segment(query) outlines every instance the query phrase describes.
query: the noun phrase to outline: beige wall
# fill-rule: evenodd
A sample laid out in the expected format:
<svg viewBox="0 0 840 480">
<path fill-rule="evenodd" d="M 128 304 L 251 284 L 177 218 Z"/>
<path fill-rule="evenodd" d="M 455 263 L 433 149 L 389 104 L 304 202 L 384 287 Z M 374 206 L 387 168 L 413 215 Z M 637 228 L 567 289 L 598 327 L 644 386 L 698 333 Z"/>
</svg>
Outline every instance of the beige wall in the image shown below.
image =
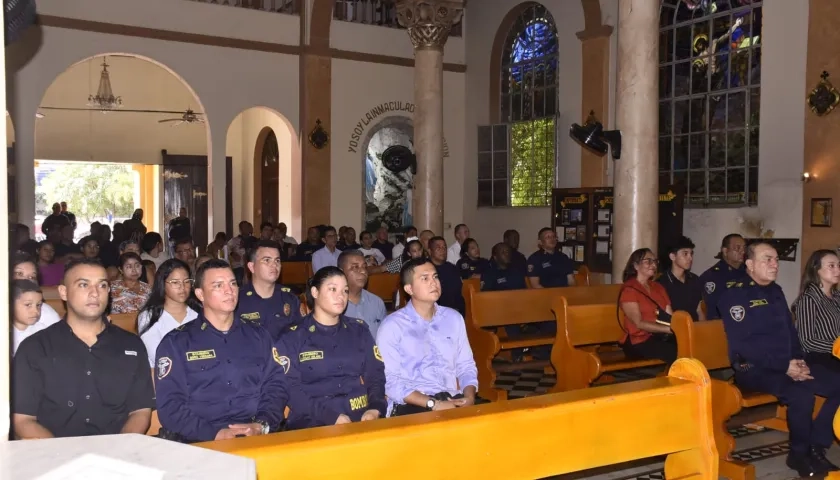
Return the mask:
<svg viewBox="0 0 840 480">
<path fill-rule="evenodd" d="M 233 167 L 233 223 L 235 228 L 240 221 L 245 220 L 254 224 L 260 221 L 254 217 L 254 184 L 260 181 L 259 177 L 254 175 L 254 152 L 261 152 L 262 145 L 258 145 L 259 133 L 266 127 L 271 128 L 277 137 L 279 156 L 279 189 L 280 195 L 278 199 L 280 220 L 290 225 L 290 234 L 296 238 L 300 237 L 300 231 L 292 226 L 300 223 L 300 153 L 299 144 L 287 121 L 276 112 L 262 107 L 257 107 L 246 110 L 236 117 L 228 129 L 226 148 L 227 155 L 232 157 Z"/>
<path fill-rule="evenodd" d="M 471 233 L 483 247 L 483 251 L 489 252 L 491 246 L 502 240 L 503 231 L 511 228 L 519 230 L 522 238 L 521 249 L 529 253 L 536 250 L 536 237 L 539 229 L 550 224 L 550 208 L 477 208 L 477 159 L 476 146 L 477 126 L 489 124 L 491 108 L 498 108 L 498 103 L 489 106 L 489 75 L 501 73 L 489 72 L 491 49 L 495 35 L 504 16 L 520 2 L 516 0 L 495 0 L 469 10 L 466 41 L 466 56 L 468 60 L 465 120 L 464 214 L 463 219 L 470 227 Z M 549 9 L 557 26 L 559 45 L 559 103 L 560 126 L 580 121 L 581 101 L 581 45 L 575 34 L 584 29 L 583 9 L 579 0 L 552 0 L 540 2 Z M 560 135 L 559 142 L 560 159 L 558 173 L 560 187 L 575 187 L 580 185 L 580 148 L 566 135 Z"/>
<path fill-rule="evenodd" d="M 331 220 L 333 224 L 353 226 L 359 232 L 363 221 L 364 155 L 363 150 L 365 137 L 377 124 L 389 115 L 397 115 L 411 118 L 413 114 L 407 111 L 386 113 L 361 126 L 362 131 L 356 152 L 349 151 L 354 130 L 371 109 L 386 102 L 401 102 L 405 105 L 413 102 L 414 76 L 412 68 L 382 65 L 367 65 L 362 69 L 356 61 L 332 60 L 332 160 L 331 173 L 332 189 Z M 464 204 L 464 124 L 464 99 L 465 91 L 464 74 L 444 71 L 444 135 L 449 151 L 449 157 L 444 159 L 444 219 L 446 232 L 438 232 L 453 238 L 451 228 L 462 221 Z"/>
<path fill-rule="evenodd" d="M 161 162 L 161 149 L 167 149 L 170 154 L 207 155 L 206 129 L 203 124 L 187 124 L 159 123 L 158 120 L 178 117 L 179 115 L 121 112 L 103 114 L 99 112 L 52 110 L 41 108 L 44 118 L 36 120 L 35 158 L 51 160 L 72 160 L 145 164 Z M 154 63 L 134 57 L 107 57 L 113 91 L 123 98 L 123 109 L 176 111 L 191 108 L 200 112 L 197 100 L 178 78 Z M 86 108 L 88 95 L 97 93 L 103 57 L 97 57 L 76 64 L 58 76 L 43 96 L 40 106 L 70 108 Z"/>
</svg>

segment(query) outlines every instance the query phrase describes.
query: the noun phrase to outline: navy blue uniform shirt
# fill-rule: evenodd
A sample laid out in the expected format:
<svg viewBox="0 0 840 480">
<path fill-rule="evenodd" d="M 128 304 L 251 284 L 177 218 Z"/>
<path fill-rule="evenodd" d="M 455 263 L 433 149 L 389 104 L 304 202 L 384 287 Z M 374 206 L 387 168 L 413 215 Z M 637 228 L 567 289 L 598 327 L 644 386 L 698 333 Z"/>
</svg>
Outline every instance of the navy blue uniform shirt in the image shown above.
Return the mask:
<svg viewBox="0 0 840 480">
<path fill-rule="evenodd" d="M 700 284 L 703 290 L 703 299 L 707 308 L 707 313 L 706 315 L 708 319 L 718 319 L 725 315 L 726 311 L 718 311 L 716 307 L 721 295 L 725 290 L 733 285 L 739 280 L 746 276 L 746 271 L 743 263 L 738 269 L 732 267 L 723 260 L 721 260 L 704 272 L 700 277 Z"/>
<path fill-rule="evenodd" d="M 531 255 L 528 259 L 527 266 L 527 275 L 530 277 L 538 277 L 541 286 L 545 288 L 562 287 L 568 286 L 568 275 L 574 274 L 574 265 L 570 258 L 564 254 L 556 251 L 551 253 L 540 250 Z"/>
<path fill-rule="evenodd" d="M 336 326 L 321 326 L 310 313 L 301 322 L 285 329 L 276 343 L 277 350 L 289 393 L 287 428 L 294 429 L 334 425 L 340 414 L 345 414 L 354 422 L 359 421 L 366 410 L 378 410 L 383 419 L 386 414 L 384 363 L 367 325 L 361 320 L 341 315 Z"/>
<path fill-rule="evenodd" d="M 804 358 L 790 310 L 781 287 L 774 283 L 764 286 L 759 285 L 748 277 L 743 277 L 721 293 L 718 307 L 722 315 L 728 344 L 730 361 L 733 365 L 744 364 L 779 373 L 787 372 L 791 360 Z"/>
<path fill-rule="evenodd" d="M 495 262 L 490 262 L 487 268 L 481 277 L 481 291 L 496 291 L 522 289 L 527 289 L 524 272 L 522 269 L 512 265 L 505 269 L 500 269 Z"/>
<path fill-rule="evenodd" d="M 320 242 L 313 244 L 305 241 L 296 246 L 296 261 L 311 261 L 313 253 L 319 249 L 323 248 L 324 244 Z"/>
<path fill-rule="evenodd" d="M 511 249 L 511 265 L 520 268 L 524 272 L 527 268 L 527 260 L 525 256 L 520 251 Z"/>
<path fill-rule="evenodd" d="M 465 304 L 462 292 L 463 283 L 458 268 L 454 265 L 445 261 L 440 265 L 435 265 L 441 285 L 441 294 L 437 304 L 454 309 L 463 315 L 465 311 Z"/>
<path fill-rule="evenodd" d="M 479 258 L 474 260 L 467 257 L 461 257 L 458 261 L 456 265 L 457 268 L 460 273 L 462 279 L 467 279 L 471 278 L 475 275 L 483 275 L 489 265 L 489 261 L 483 258 Z"/>
<path fill-rule="evenodd" d="M 271 431 L 277 431 L 284 417 L 287 395 L 281 368 L 269 333 L 256 323 L 234 318 L 231 328 L 226 332 L 218 331 L 201 313 L 196 319 L 183 325 L 168 333 L 158 346 L 155 367 L 156 403 L 162 427 L 183 436 L 190 441 L 205 441 L 214 440 L 218 432 L 232 424 L 263 421 L 269 424 Z"/>
<path fill-rule="evenodd" d="M 292 293 L 290 289 L 279 284 L 274 287 L 273 295 L 269 298 L 262 298 L 254 289 L 253 284 L 247 284 L 240 289 L 238 303 L 235 315 L 243 320 L 257 322 L 271 334 L 272 340 L 276 340 L 284 328 L 291 324 L 299 322 L 301 318 L 300 309 L 300 299 Z"/>
</svg>

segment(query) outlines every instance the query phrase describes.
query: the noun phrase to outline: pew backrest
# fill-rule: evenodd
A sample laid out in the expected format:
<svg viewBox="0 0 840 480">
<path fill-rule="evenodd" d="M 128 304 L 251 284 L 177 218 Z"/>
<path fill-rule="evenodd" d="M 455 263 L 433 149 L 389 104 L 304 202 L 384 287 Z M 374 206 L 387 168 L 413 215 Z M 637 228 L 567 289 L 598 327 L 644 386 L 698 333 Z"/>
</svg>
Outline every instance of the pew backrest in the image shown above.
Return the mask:
<svg viewBox="0 0 840 480">
<path fill-rule="evenodd" d="M 566 337 L 567 345 L 574 347 L 619 342 L 625 333 L 617 318 L 616 303 L 602 304 L 570 305 L 566 296 L 555 299 L 554 309 L 558 323 L 558 332 L 562 332 Z"/>
<path fill-rule="evenodd" d="M 387 273 L 377 273 L 369 276 L 368 279 L 367 290 L 380 298 L 387 304 L 393 303 L 394 295 L 397 290 L 399 283 L 399 274 Z"/>
<path fill-rule="evenodd" d="M 693 358 L 701 361 L 708 370 L 712 370 L 731 367 L 728 355 L 728 345 L 722 320 L 709 320 L 701 322 L 694 322 L 688 312 L 676 311 L 672 317 L 671 327 L 676 337 L 677 342 L 678 358 Z"/>
<path fill-rule="evenodd" d="M 286 286 L 305 285 L 307 284 L 308 280 L 313 274 L 311 264 L 310 262 L 292 261 L 294 262 L 284 262 L 282 266 L 281 275 L 281 283 Z"/>
<path fill-rule="evenodd" d="M 137 334 L 138 332 L 138 315 L 137 311 L 132 313 L 114 314 L 109 315 L 112 324 L 132 333 Z"/>
</svg>

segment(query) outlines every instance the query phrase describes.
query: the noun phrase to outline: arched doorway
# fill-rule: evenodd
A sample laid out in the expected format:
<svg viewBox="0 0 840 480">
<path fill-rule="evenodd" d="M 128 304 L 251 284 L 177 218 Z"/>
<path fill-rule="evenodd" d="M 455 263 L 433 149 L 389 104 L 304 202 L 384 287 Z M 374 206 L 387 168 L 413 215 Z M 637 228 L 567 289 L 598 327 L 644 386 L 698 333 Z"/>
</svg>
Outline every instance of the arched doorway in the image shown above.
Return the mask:
<svg viewBox="0 0 840 480">
<path fill-rule="evenodd" d="M 188 84 L 169 68 L 150 58 L 128 53 L 103 53 L 79 61 L 57 76 L 43 94 L 38 110 L 40 116 L 35 129 L 35 159 L 51 166 L 52 171 L 36 172 L 36 191 L 46 195 L 46 205 L 65 199 L 77 217 L 77 234 L 83 234 L 88 224 L 94 222 L 113 224 L 128 219 L 137 206 L 144 210 L 143 222 L 148 231 L 156 231 L 167 238 L 167 225 L 184 207 L 192 221 L 192 235 L 198 245 L 206 244 L 209 226 L 208 175 L 209 129 L 202 104 Z M 103 177 L 102 188 L 87 188 L 88 183 L 65 181 L 63 191 L 54 192 L 42 187 L 43 180 L 50 175 L 61 175 L 59 162 L 76 172 L 89 170 L 89 175 Z M 109 165 L 119 166 L 120 179 L 108 179 Z M 117 184 L 123 189 L 114 192 Z"/>
<path fill-rule="evenodd" d="M 270 222 L 275 225 L 280 222 L 279 211 L 279 179 L 280 171 L 279 167 L 280 157 L 279 148 L 276 135 L 271 128 L 265 127 L 259 136 L 264 138 L 262 142 L 258 141 L 255 159 L 259 161 L 260 181 L 261 187 L 259 191 L 260 201 L 259 217 L 255 217 L 255 221 L 264 222 Z"/>
<path fill-rule="evenodd" d="M 412 224 L 412 199 L 413 175 L 409 169 L 398 172 L 390 171 L 383 162 L 383 155 L 388 148 L 396 146 L 406 147 L 414 154 L 413 139 L 413 124 L 411 118 L 400 116 L 391 116 L 381 120 L 368 134 L 363 151 L 363 157 L 365 177 L 363 193 L 364 211 L 363 223 L 366 230 L 373 231 L 384 225 L 392 232 L 400 231 L 404 227 Z"/>
</svg>

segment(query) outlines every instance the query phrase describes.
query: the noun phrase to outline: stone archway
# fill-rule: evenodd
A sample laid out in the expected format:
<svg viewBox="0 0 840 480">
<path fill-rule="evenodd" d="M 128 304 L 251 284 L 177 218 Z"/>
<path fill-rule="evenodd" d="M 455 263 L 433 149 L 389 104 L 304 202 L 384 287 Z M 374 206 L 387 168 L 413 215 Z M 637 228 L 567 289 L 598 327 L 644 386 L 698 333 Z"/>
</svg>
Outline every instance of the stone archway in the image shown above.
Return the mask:
<svg viewBox="0 0 840 480">
<path fill-rule="evenodd" d="M 364 171 L 364 187 L 362 191 L 363 211 L 362 224 L 366 230 L 375 231 L 384 223 L 391 232 L 396 231 L 412 223 L 411 198 L 413 176 L 409 170 L 398 173 L 391 172 L 382 164 L 381 155 L 387 148 L 396 145 L 405 146 L 413 152 L 413 136 L 414 132 L 412 118 L 404 116 L 390 116 L 384 118 L 369 130 L 362 145 L 361 158 Z"/>
</svg>

